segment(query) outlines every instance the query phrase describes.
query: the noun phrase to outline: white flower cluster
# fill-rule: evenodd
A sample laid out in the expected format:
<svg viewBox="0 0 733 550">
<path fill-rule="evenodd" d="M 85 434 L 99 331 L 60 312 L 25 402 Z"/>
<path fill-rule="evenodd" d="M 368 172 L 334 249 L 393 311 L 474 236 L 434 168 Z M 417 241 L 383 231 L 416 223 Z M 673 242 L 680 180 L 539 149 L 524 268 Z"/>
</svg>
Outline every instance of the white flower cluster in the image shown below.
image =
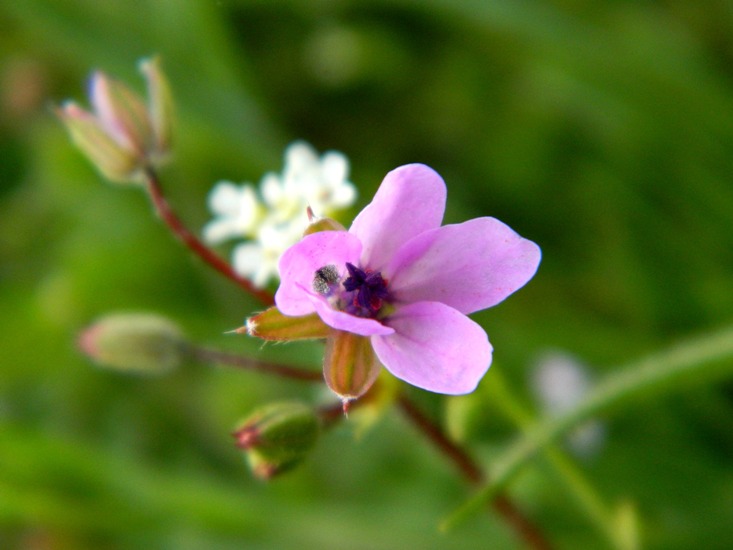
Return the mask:
<svg viewBox="0 0 733 550">
<path fill-rule="evenodd" d="M 227 181 L 218 182 L 210 193 L 208 199 L 209 207 L 215 218 L 204 227 L 203 236 L 209 244 L 218 244 L 231 239 L 248 239 L 233 249 L 233 266 L 236 272 L 248 278 L 258 287 L 264 287 L 270 279 L 278 276 L 277 263 L 285 250 L 300 240 L 308 224 L 307 207 L 319 216 L 329 216 L 352 205 L 356 198 L 356 189 L 348 179 L 349 165 L 347 158 L 339 152 L 329 151 L 320 156 L 308 143 L 297 141 L 288 146 L 285 152 L 285 165 L 281 174 L 267 173 L 259 183 L 259 197 L 254 185 L 247 183 L 240 185 Z"/>
</svg>

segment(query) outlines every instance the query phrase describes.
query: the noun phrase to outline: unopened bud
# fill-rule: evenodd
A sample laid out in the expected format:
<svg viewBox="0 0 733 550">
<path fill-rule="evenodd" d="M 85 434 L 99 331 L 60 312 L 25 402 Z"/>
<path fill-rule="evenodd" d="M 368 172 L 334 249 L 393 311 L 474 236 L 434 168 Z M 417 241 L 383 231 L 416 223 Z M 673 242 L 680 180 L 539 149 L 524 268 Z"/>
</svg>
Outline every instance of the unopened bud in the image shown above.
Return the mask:
<svg viewBox="0 0 733 550">
<path fill-rule="evenodd" d="M 57 109 L 57 114 L 65 125 L 73 141 L 105 177 L 115 182 L 128 183 L 144 181 L 145 171 L 161 163 L 169 152 L 171 136 L 172 101 L 167 83 L 160 69 L 158 59 L 142 61 L 140 67 L 147 81 L 150 101 L 147 106 L 142 98 L 123 83 L 110 78 L 102 72 L 94 72 L 90 82 L 90 102 L 93 108 L 93 113 L 83 109 L 73 102 L 67 102 Z"/>
<path fill-rule="evenodd" d="M 111 181 L 120 182 L 129 182 L 135 180 L 139 169 L 139 156 L 132 150 L 122 145 L 114 138 L 108 132 L 101 124 L 99 119 L 73 102 L 66 102 L 56 113 L 65 125 L 73 142 L 87 157 L 103 176 Z"/>
<path fill-rule="evenodd" d="M 178 366 L 183 361 L 184 355 L 183 337 L 178 327 L 170 321 L 156 314 L 110 314 L 97 321 L 82 332 L 78 340 L 80 349 L 96 363 L 101 366 L 122 371 L 149 374 L 159 374 L 164 373 Z"/>
<path fill-rule="evenodd" d="M 250 466 L 255 476 L 267 480 L 296 466 L 305 458 L 315 445 L 320 429 L 318 418 L 313 408 L 299 402 L 277 402 L 258 409 L 241 422 L 233 434 L 238 447 L 244 450 Z"/>
<path fill-rule="evenodd" d="M 285 341 L 326 338 L 331 333 L 331 328 L 323 322 L 317 314 L 297 317 L 285 316 L 274 306 L 265 311 L 247 319 L 245 327 L 237 330 L 238 334 L 244 332 L 251 336 L 270 341 Z"/>
<path fill-rule="evenodd" d="M 337 221 L 331 218 L 316 216 L 309 205 L 307 212 L 309 223 L 304 232 L 304 236 L 319 232 L 328 231 L 346 231 L 345 227 Z"/>
</svg>

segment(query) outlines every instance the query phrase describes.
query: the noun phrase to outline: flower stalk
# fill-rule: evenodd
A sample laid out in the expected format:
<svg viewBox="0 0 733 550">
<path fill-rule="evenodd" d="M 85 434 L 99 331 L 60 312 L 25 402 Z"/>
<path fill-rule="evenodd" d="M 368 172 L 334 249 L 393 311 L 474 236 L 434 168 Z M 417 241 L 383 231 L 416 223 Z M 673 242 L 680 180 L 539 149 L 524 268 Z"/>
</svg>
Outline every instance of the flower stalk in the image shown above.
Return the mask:
<svg viewBox="0 0 733 550">
<path fill-rule="evenodd" d="M 156 173 L 151 169 L 147 169 L 145 173 L 146 188 L 156 210 L 160 217 L 175 236 L 184 243 L 187 248 L 210 266 L 243 289 L 264 304 L 269 305 L 274 303 L 273 294 L 266 290 L 258 288 L 248 279 L 235 272 L 231 265 L 216 254 L 208 247 L 193 233 L 187 228 L 176 214 L 166 199 L 161 185 Z"/>
<path fill-rule="evenodd" d="M 438 425 L 422 412 L 403 392 L 398 398 L 397 404 L 403 414 L 433 445 L 442 454 L 451 461 L 462 476 L 473 486 L 477 486 L 484 482 L 485 477 L 482 469 L 466 450 L 449 438 Z M 491 502 L 492 507 L 529 547 L 538 550 L 549 550 L 551 546 L 538 527 L 530 519 L 526 517 L 506 495 L 496 494 Z"/>
<path fill-rule="evenodd" d="M 275 376 L 308 382 L 323 382 L 323 376 L 321 372 L 304 369 L 272 362 L 262 361 L 238 354 L 196 346 L 188 343 L 186 350 L 189 356 L 196 361 L 228 366 Z"/>
</svg>

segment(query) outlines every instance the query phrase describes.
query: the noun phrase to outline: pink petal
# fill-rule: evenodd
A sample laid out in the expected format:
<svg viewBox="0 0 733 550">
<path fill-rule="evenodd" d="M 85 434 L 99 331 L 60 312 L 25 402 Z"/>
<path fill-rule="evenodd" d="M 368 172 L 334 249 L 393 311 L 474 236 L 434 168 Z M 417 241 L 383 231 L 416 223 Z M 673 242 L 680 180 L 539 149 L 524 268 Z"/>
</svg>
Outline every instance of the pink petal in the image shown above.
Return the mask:
<svg viewBox="0 0 733 550">
<path fill-rule="evenodd" d="M 286 315 L 295 316 L 313 313 L 315 309 L 309 294 L 316 270 L 328 265 L 334 265 L 341 274 L 345 269 L 345 262 L 358 262 L 362 248 L 358 238 L 344 231 L 325 231 L 308 235 L 291 247 L 281 256 L 278 266 L 281 282 L 275 296 L 275 302 L 279 310 Z"/>
<path fill-rule="evenodd" d="M 398 302 L 436 301 L 446 304 L 466 314 L 490 307 L 500 302 L 527 283 L 537 271 L 541 256 L 540 248 L 533 242 L 523 238 L 502 222 L 490 217 L 484 217 L 453 225 L 448 225 L 424 233 L 414 238 L 397 252 L 385 274 L 389 279 L 389 289 Z"/>
<path fill-rule="evenodd" d="M 446 196 L 446 187 L 441 177 L 433 169 L 421 164 L 409 164 L 388 172 L 374 198 L 355 219 L 349 231 L 360 239 L 364 245 L 361 266 L 377 271 L 384 268 L 397 249 L 413 237 L 423 232 L 440 226 L 445 208 Z"/>
<path fill-rule="evenodd" d="M 323 296 L 309 293 L 314 308 L 324 323 L 336 329 L 364 336 L 381 335 L 387 335 L 395 333 L 394 329 L 384 325 L 375 319 L 358 317 L 345 312 L 336 310 L 331 307 Z"/>
<path fill-rule="evenodd" d="M 382 364 L 395 376 L 413 385 L 433 392 L 456 395 L 472 392 L 489 367 L 492 356 L 492 347 L 484 330 L 476 323 L 453 308 L 437 302 L 418 302 L 400 307 L 387 321 L 388 325 L 395 329 L 396 333 L 388 336 L 375 336 L 371 338 L 373 347 Z"/>
<path fill-rule="evenodd" d="M 90 101 L 101 123 L 110 136 L 122 146 L 135 153 L 142 154 L 146 153 L 146 146 L 151 133 L 150 123 L 146 107 L 138 95 L 121 82 L 108 77 L 97 70 L 92 77 L 90 87 Z"/>
</svg>

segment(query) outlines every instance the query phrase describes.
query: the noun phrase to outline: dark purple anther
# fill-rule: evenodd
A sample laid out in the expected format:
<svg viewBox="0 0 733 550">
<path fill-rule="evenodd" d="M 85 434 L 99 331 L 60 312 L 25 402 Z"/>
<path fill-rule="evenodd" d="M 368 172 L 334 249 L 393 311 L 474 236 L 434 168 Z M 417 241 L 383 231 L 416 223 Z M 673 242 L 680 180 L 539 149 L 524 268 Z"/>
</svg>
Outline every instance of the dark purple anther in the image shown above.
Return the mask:
<svg viewBox="0 0 733 550">
<path fill-rule="evenodd" d="M 387 283 L 381 275 L 381 272 L 376 272 L 366 271 L 359 268 L 350 263 L 345 263 L 350 276 L 344 280 L 343 285 L 346 291 L 354 292 L 353 301 L 354 314 L 365 317 L 373 317 L 381 307 L 383 300 L 388 299 Z"/>
</svg>

